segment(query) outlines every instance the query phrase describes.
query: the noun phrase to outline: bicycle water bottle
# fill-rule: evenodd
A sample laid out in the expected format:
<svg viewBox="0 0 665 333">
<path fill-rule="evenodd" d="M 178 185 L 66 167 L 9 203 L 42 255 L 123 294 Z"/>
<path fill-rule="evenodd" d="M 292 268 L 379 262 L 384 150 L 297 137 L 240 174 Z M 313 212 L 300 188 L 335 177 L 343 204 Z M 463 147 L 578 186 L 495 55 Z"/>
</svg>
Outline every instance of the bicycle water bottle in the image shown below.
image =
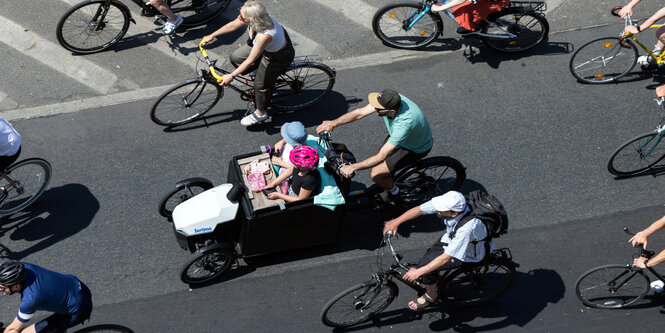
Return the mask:
<svg viewBox="0 0 665 333">
<path fill-rule="evenodd" d="M 665 283 L 664 282 L 660 280 L 656 280 L 656 281 L 651 282 L 650 286 L 652 291 L 655 293 L 662 293 L 664 288 Z"/>
</svg>

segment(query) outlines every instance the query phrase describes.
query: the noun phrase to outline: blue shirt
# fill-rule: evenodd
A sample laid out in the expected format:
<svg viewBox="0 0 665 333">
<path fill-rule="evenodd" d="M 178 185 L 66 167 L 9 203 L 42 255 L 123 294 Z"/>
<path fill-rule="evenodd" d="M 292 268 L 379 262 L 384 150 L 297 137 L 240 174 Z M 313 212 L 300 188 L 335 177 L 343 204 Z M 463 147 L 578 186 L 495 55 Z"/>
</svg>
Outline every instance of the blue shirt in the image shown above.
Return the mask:
<svg viewBox="0 0 665 333">
<path fill-rule="evenodd" d="M 75 314 L 79 309 L 83 300 L 80 281 L 75 276 L 71 275 L 54 272 L 33 264 L 24 263 L 26 270 L 26 277 L 24 289 L 21 292 L 21 302 L 17 318 L 20 322 L 27 322 L 33 317 L 36 311 L 47 311 L 62 314 Z"/>
<path fill-rule="evenodd" d="M 429 123 L 420 109 L 416 104 L 404 96 L 400 94 L 401 104 L 395 118 L 391 119 L 385 115 L 383 118 L 390 136 L 388 142 L 396 146 L 410 150 L 416 153 L 424 153 L 430 150 L 433 144 L 432 135 Z"/>
</svg>

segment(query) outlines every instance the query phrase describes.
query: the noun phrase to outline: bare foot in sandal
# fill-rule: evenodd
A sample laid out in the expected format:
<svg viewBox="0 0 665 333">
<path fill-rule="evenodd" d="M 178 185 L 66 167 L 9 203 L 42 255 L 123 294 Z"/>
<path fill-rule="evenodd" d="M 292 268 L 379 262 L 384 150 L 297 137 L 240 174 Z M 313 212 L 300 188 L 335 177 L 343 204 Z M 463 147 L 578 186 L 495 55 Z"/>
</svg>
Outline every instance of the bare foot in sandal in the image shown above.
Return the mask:
<svg viewBox="0 0 665 333">
<path fill-rule="evenodd" d="M 408 306 L 410 310 L 415 311 L 419 311 L 427 308 L 431 306 L 435 303 L 435 300 L 431 298 L 426 294 L 424 294 L 424 295 L 408 303 Z"/>
</svg>

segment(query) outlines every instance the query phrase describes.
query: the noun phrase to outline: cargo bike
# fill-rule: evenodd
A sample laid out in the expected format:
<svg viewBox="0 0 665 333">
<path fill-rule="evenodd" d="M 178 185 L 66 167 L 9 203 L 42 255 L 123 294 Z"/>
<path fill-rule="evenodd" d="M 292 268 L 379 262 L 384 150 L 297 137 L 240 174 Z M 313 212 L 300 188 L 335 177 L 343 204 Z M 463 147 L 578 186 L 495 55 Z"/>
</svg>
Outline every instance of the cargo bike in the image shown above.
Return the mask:
<svg viewBox="0 0 665 333">
<path fill-rule="evenodd" d="M 250 184 L 245 169 L 251 163 L 271 162 L 271 151 L 265 147 L 253 152 L 233 157 L 229 164 L 227 183 L 215 186 L 206 178 L 191 178 L 180 181 L 159 203 L 159 213 L 171 221 L 177 242 L 183 249 L 193 253 L 180 269 L 180 280 L 191 285 L 206 283 L 218 277 L 238 263 L 238 259 L 332 243 L 336 241 L 344 213 L 353 209 L 391 204 L 407 207 L 415 206 L 447 191 L 458 189 L 466 178 L 465 168 L 458 160 L 447 156 L 438 156 L 422 159 L 399 170 L 395 175 L 395 182 L 400 188 L 399 200 L 385 201 L 380 196 L 381 189 L 374 185 L 362 190 L 350 191 L 350 179 L 339 176 L 339 169 L 350 162 L 352 155 L 345 145 L 332 142 L 331 133 L 323 132 L 319 138 L 309 135 L 307 145 L 318 149 L 320 158 L 318 168 L 322 182 L 318 194 L 306 199 L 290 202 L 268 199 L 265 192 L 255 192 L 248 190 Z M 276 176 L 275 168 L 271 167 L 265 176 L 268 180 Z"/>
</svg>

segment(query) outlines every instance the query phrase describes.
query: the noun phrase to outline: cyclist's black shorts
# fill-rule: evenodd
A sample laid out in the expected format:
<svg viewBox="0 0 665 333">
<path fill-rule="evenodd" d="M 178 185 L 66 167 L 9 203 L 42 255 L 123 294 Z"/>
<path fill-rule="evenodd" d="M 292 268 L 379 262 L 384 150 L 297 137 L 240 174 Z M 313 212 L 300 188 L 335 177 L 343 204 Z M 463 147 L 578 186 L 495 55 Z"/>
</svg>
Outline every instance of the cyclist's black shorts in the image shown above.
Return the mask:
<svg viewBox="0 0 665 333">
<path fill-rule="evenodd" d="M 82 323 L 90 317 L 92 309 L 92 302 L 91 293 L 87 286 L 81 281 L 81 292 L 83 296 L 83 300 L 79 310 L 73 314 L 54 314 L 35 324 L 35 329 L 37 333 L 52 333 L 63 332 L 67 329 Z"/>
<path fill-rule="evenodd" d="M 462 265 L 462 261 L 452 258 L 452 259 L 432 272 L 427 273 L 421 276 L 421 279 L 424 284 L 435 284 L 439 277 L 439 272 L 442 271 L 452 269 L 458 267 Z M 418 264 L 418 268 L 422 267 L 426 265 L 436 258 L 444 253 L 444 243 L 438 241 L 434 244 L 433 244 L 419 260 Z"/>
<path fill-rule="evenodd" d="M 397 148 L 390 153 L 387 157 L 385 161 L 391 175 L 394 176 L 395 172 L 423 158 L 428 154 L 431 149 L 423 153 L 416 153 L 408 149 L 397 146 Z M 389 135 L 384 142 L 384 143 L 388 141 Z"/>
<path fill-rule="evenodd" d="M 0 171 L 3 171 L 17 160 L 21 152 L 21 147 L 19 147 L 19 148 L 15 154 L 10 156 L 0 156 Z"/>
</svg>

